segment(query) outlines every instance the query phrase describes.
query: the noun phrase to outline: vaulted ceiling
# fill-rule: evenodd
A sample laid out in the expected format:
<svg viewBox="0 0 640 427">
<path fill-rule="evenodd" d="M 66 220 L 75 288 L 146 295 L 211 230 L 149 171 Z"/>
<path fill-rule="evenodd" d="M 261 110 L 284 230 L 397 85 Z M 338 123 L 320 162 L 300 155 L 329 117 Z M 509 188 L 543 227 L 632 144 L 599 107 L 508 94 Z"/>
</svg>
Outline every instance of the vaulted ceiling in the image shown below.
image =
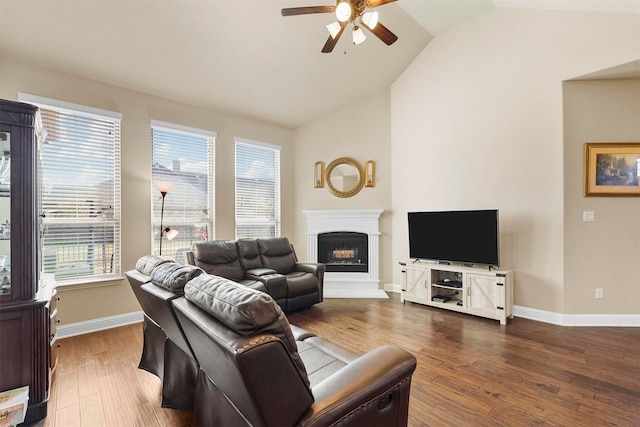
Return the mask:
<svg viewBox="0 0 640 427">
<path fill-rule="evenodd" d="M 328 36 L 325 25 L 335 20 L 328 14 L 281 17 L 282 8 L 336 3 L 331 0 L 0 0 L 0 52 L 4 55 L 56 70 L 203 107 L 250 117 L 269 123 L 294 128 L 326 114 L 339 107 L 390 85 L 429 42 L 440 33 L 490 10 L 502 7 L 538 8 L 605 12 L 640 13 L 640 0 L 402 0 L 379 7 L 380 21 L 400 38 L 394 45 L 387 46 L 370 34 L 364 44 L 353 46 L 349 36 L 343 36 L 331 55 L 319 52 Z"/>
</svg>

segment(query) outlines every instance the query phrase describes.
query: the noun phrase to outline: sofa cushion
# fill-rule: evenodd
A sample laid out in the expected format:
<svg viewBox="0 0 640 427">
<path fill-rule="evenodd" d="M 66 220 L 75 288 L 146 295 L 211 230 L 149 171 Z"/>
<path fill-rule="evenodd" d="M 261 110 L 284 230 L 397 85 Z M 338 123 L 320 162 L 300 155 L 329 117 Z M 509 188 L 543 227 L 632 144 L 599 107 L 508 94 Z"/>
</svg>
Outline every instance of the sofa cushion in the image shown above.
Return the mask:
<svg viewBox="0 0 640 427">
<path fill-rule="evenodd" d="M 262 268 L 263 267 L 257 242 L 255 239 L 238 239 L 237 242 L 238 250 L 240 258 L 240 261 L 245 272 L 249 270 Z"/>
<path fill-rule="evenodd" d="M 215 241 L 210 241 L 194 243 L 192 249 L 195 265 L 203 269 L 206 273 L 223 277 L 238 282 L 244 279 L 244 273 L 240 263 L 238 251 L 235 241 L 229 241 L 217 240 Z"/>
<path fill-rule="evenodd" d="M 292 246 L 286 237 L 280 237 L 282 238 L 260 239 L 256 239 L 261 256 L 263 267 L 267 268 L 271 268 L 282 274 L 286 274 L 290 273 L 294 270 L 297 260 Z"/>
<path fill-rule="evenodd" d="M 151 274 L 151 282 L 156 285 L 176 293 L 183 293 L 185 284 L 192 279 L 204 273 L 203 270 L 195 266 L 182 264 L 174 262 L 162 263 L 154 269 Z"/>
<path fill-rule="evenodd" d="M 314 345 L 308 340 L 298 341 L 298 350 L 307 371 L 311 387 L 313 387 L 332 375 L 339 370 L 346 366 L 349 362 L 335 356 Z"/>
<path fill-rule="evenodd" d="M 206 275 L 201 275 L 188 282 L 185 288 L 185 299 L 193 303 L 235 332 L 243 336 L 249 336 L 259 334 L 267 334 L 276 336 L 286 347 L 302 377 L 308 385 L 308 379 L 304 365 L 297 351 L 296 343 L 287 319 L 281 309 L 269 295 L 263 292 L 252 289 L 218 276 Z"/>
<path fill-rule="evenodd" d="M 136 263 L 136 270 L 148 276 L 150 276 L 152 272 L 158 265 L 169 262 L 174 262 L 174 260 L 168 257 L 159 255 L 152 255 L 146 255 L 138 259 Z"/>
</svg>

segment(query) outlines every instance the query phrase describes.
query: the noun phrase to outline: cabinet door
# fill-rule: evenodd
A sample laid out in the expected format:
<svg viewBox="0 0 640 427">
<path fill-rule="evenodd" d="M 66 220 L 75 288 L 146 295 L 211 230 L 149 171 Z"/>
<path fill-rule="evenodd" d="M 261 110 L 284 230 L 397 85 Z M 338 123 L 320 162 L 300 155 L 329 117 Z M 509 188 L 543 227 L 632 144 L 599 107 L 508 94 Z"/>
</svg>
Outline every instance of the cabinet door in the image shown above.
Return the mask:
<svg viewBox="0 0 640 427">
<path fill-rule="evenodd" d="M 425 302 L 429 302 L 429 285 L 428 281 L 429 273 L 428 275 L 429 270 L 421 268 L 414 268 L 407 266 L 405 269 L 404 281 L 405 280 L 403 293 L 405 298 L 411 301 Z"/>
<path fill-rule="evenodd" d="M 467 308 L 474 311 L 484 313 L 495 316 L 499 316 L 504 309 L 504 286 L 498 283 L 497 277 L 469 274 L 467 276 L 467 291 L 468 295 Z"/>
</svg>

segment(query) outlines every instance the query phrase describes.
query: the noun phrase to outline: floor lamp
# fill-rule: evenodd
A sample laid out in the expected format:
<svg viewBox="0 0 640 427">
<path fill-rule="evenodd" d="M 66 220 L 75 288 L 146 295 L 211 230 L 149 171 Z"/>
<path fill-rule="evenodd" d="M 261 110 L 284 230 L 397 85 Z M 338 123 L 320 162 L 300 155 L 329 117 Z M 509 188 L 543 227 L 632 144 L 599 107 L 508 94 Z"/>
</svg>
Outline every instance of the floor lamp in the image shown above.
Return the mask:
<svg viewBox="0 0 640 427">
<path fill-rule="evenodd" d="M 162 196 L 161 209 L 160 232 L 159 251 L 159 255 L 162 255 L 162 247 L 163 235 L 166 233 L 167 238 L 169 241 L 176 237 L 179 233 L 177 230 L 167 227 L 165 228 L 163 225 L 165 198 L 168 193 L 173 190 L 174 184 L 170 182 L 157 182 L 155 185 L 156 189 L 160 192 Z"/>
</svg>

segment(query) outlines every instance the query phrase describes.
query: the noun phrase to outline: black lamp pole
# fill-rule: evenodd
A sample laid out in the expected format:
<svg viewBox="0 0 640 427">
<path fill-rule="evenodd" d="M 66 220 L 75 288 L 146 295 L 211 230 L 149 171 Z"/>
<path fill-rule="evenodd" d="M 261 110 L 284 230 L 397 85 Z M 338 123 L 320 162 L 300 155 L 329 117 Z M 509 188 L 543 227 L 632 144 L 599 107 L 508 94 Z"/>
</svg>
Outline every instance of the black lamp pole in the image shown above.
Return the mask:
<svg viewBox="0 0 640 427">
<path fill-rule="evenodd" d="M 161 211 L 160 233 L 159 251 L 159 255 L 162 255 L 162 243 L 164 231 L 163 223 L 164 207 L 165 201 L 165 197 L 167 193 L 166 191 L 161 191 L 162 198 Z"/>
</svg>

